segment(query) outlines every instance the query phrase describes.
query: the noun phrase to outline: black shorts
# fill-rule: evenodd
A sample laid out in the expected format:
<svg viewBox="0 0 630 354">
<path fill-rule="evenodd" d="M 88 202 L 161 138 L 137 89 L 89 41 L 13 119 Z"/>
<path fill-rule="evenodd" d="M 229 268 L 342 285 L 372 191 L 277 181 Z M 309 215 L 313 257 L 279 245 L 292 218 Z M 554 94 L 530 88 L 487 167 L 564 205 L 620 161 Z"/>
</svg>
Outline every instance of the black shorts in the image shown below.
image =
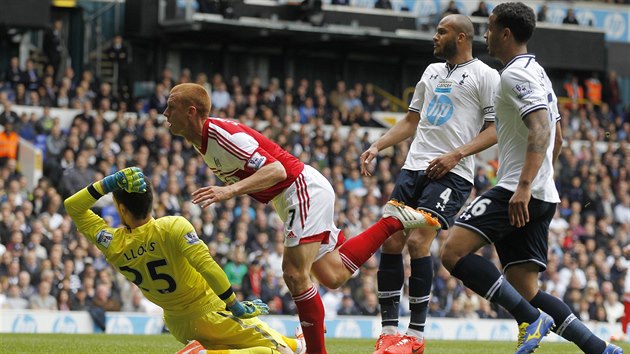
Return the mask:
<svg viewBox="0 0 630 354">
<path fill-rule="evenodd" d="M 470 195 L 473 185 L 462 177 L 450 172 L 438 180 L 433 180 L 427 177 L 423 171 L 415 171 L 402 169 L 396 181 L 395 187 L 390 198 L 404 203 L 408 206 L 429 212 L 439 218 L 441 224 L 443 229 L 448 229 L 453 222 L 455 217 Z"/>
<path fill-rule="evenodd" d="M 545 270 L 547 266 L 548 240 L 549 225 L 558 204 L 546 202 L 532 198 L 528 206 L 530 220 L 524 227 L 518 228 L 510 224 L 508 211 L 509 201 L 514 193 L 501 187 L 494 187 L 475 199 L 467 209 L 460 215 L 455 224 L 473 231 L 480 235 L 489 243 L 494 243 L 504 271 L 510 266 L 516 264 L 530 262 L 537 263 L 541 272 Z"/>
</svg>

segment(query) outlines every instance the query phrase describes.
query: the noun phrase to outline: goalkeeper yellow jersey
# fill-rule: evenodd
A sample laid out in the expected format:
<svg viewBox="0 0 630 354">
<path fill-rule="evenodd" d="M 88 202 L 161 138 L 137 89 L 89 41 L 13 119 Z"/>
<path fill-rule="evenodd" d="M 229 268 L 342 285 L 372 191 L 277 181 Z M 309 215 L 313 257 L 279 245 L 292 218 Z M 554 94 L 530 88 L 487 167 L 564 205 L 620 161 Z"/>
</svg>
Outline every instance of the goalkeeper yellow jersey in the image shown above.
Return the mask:
<svg viewBox="0 0 630 354">
<path fill-rule="evenodd" d="M 225 302 L 234 298 L 231 286 L 223 270 L 210 255 L 207 247 L 198 237 L 191 223 L 182 216 L 168 216 L 157 219 L 151 218 L 145 225 L 132 229 L 125 227 L 113 228 L 108 226 L 105 221 L 90 209 L 96 200 L 85 187 L 65 201 L 66 210 L 77 226 L 78 230 L 103 253 L 108 262 L 124 275 L 129 280 L 138 286 L 148 300 L 163 308 L 165 316 L 178 319 L 193 318 L 204 314 L 211 310 L 225 310 Z M 93 185 L 101 193 L 99 182 Z"/>
</svg>

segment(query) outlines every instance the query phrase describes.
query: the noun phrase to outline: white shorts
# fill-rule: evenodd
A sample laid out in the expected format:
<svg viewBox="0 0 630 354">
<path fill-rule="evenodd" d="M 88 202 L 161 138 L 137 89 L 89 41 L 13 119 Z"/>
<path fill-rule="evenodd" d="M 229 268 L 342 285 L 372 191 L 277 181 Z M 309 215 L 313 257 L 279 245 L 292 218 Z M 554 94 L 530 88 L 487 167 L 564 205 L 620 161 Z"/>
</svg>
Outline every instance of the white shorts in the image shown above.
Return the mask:
<svg viewBox="0 0 630 354">
<path fill-rule="evenodd" d="M 294 247 L 304 243 L 321 242 L 320 249 L 316 258 L 317 260 L 327 253 L 332 252 L 345 241 L 340 229 L 334 223 L 335 194 L 331 185 L 325 177 L 311 166 L 305 165 L 304 169 L 298 178 L 280 194 L 275 197 L 272 201 L 273 206 L 284 224 L 284 246 L 289 247 Z"/>
</svg>

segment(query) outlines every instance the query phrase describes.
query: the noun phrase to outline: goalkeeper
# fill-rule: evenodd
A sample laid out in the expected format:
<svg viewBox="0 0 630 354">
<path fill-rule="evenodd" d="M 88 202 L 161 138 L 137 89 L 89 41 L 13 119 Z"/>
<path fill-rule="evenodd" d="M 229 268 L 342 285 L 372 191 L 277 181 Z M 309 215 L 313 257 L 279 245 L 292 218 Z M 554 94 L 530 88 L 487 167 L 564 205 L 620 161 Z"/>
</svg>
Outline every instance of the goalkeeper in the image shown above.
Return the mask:
<svg viewBox="0 0 630 354">
<path fill-rule="evenodd" d="M 117 172 L 80 190 L 65 201 L 65 208 L 81 233 L 103 253 L 109 263 L 140 288 L 145 297 L 163 309 L 165 322 L 171 333 L 177 340 L 185 344 L 196 339 L 210 353 L 304 353 L 304 344 L 297 340 L 285 337 L 260 320 L 256 316 L 268 313 L 268 306 L 259 300 L 251 301 L 238 301 L 224 272 L 210 255 L 206 246 L 199 238 L 190 222 L 181 216 L 168 216 L 157 219 L 152 218 L 153 195 L 152 186 L 138 167 L 130 167 Z M 90 210 L 93 204 L 104 195 L 113 192 L 114 203 L 123 227 L 115 228 L 109 227 L 103 219 Z"/>
</svg>

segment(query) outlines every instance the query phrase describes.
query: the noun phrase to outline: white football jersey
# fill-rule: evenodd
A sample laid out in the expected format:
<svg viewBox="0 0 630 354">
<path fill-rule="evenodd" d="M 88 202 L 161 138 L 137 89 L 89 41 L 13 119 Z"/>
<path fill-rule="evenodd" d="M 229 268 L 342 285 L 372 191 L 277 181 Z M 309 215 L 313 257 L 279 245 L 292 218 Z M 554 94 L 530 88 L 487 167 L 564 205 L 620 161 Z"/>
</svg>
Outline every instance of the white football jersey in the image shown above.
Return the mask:
<svg viewBox="0 0 630 354">
<path fill-rule="evenodd" d="M 528 141 L 528 129 L 523 120 L 526 115 L 537 110 L 544 109 L 548 112 L 550 128 L 550 142 L 542 165 L 532 184 L 532 197 L 546 202 L 559 203 L 560 199 L 553 180 L 553 152 L 556 130 L 556 122 L 560 118 L 557 106 L 557 99 L 549 79 L 545 71 L 537 62 L 534 55 L 525 54 L 515 57 L 501 71 L 501 86 L 496 98 L 496 122 L 499 156 L 499 168 L 497 174 L 498 181 L 497 185 L 512 191 L 516 190 L 525 160 Z"/>
<path fill-rule="evenodd" d="M 453 66 L 443 63 L 435 63 L 428 66 L 416 86 L 409 110 L 420 114 L 421 118 L 403 168 L 410 170 L 426 170 L 430 161 L 469 142 L 477 136 L 486 121 L 494 121 L 495 117 L 493 100 L 500 81 L 498 72 L 476 58 L 467 62 Z M 469 156 L 462 159 L 451 171 L 472 183 L 474 176 L 474 156 Z"/>
</svg>

